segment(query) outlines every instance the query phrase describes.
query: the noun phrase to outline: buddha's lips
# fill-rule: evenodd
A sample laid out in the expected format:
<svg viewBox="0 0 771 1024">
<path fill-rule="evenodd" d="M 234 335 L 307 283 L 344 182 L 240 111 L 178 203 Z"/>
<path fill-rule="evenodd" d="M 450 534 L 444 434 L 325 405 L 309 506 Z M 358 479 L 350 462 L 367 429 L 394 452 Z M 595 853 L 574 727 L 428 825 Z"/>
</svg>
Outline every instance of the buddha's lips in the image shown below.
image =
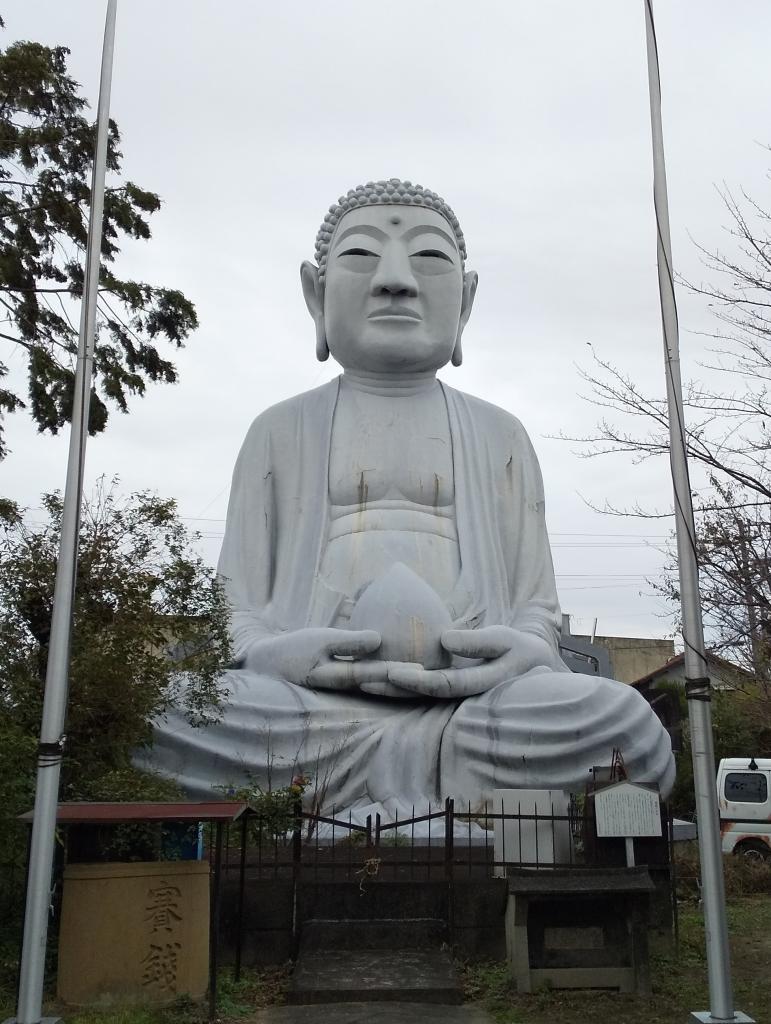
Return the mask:
<svg viewBox="0 0 771 1024">
<path fill-rule="evenodd" d="M 396 305 L 391 305 L 377 309 L 368 315 L 369 319 L 389 317 L 402 318 L 408 318 L 418 320 L 422 319 L 421 315 L 415 311 L 404 306 Z"/>
</svg>

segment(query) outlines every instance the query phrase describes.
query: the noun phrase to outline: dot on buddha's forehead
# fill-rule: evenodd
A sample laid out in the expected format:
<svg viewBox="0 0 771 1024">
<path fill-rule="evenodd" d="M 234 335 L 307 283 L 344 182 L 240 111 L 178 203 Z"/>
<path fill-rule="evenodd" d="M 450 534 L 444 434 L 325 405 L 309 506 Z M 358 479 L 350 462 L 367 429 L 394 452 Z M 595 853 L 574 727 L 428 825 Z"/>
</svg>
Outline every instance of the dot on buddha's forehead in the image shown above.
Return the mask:
<svg viewBox="0 0 771 1024">
<path fill-rule="evenodd" d="M 393 214 L 390 218 L 390 224 L 397 225 L 401 223 L 402 219 L 398 214 Z"/>
</svg>

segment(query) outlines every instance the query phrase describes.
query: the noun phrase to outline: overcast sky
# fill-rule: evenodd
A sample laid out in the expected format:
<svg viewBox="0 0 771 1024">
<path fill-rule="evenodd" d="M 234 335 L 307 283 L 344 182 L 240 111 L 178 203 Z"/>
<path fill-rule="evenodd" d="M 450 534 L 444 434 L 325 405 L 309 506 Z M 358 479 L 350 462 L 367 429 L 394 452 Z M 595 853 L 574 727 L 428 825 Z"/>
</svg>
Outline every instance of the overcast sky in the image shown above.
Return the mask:
<svg viewBox="0 0 771 1024">
<path fill-rule="evenodd" d="M 234 459 L 250 421 L 266 406 L 332 378 L 340 369 L 315 362 L 313 326 L 300 295 L 298 264 L 312 254 L 316 230 L 329 204 L 354 184 L 393 175 L 421 183 L 445 196 L 459 216 L 481 285 L 464 341 L 465 365 L 441 371 L 443 380 L 514 412 L 528 428 L 541 461 L 560 597 L 577 633 L 597 616 L 599 633 L 661 637 L 673 629 L 667 607 L 644 581 L 658 572 L 671 520 L 616 520 L 593 512 L 585 502 L 639 503 L 666 511 L 672 504 L 666 461 L 635 466 L 624 456 L 586 461 L 553 435 L 590 433 L 598 412 L 584 402 L 577 367 L 591 365 L 589 344 L 651 390 L 663 390 L 662 349 L 656 275 L 643 1 L 402 0 L 381 4 L 328 0 L 321 4 L 124 0 L 119 5 L 111 114 L 122 129 L 125 176 L 163 197 L 150 242 L 127 246 L 118 268 L 124 275 L 183 290 L 197 305 L 201 326 L 178 359 L 180 383 L 154 387 L 87 447 L 87 488 L 101 474 L 120 475 L 122 491 L 149 488 L 176 498 L 189 526 L 201 529 L 206 558 L 217 559 Z M 726 218 L 714 185 L 743 186 L 771 209 L 768 178 L 771 6 L 764 0 L 657 0 L 656 9 L 675 266 L 692 279 L 703 275 L 690 235 L 706 246 L 721 244 Z M 13 0 L 3 5 L 6 42 L 23 38 L 71 48 L 70 68 L 95 111 L 105 3 L 100 0 Z M 37 435 L 22 413 L 7 422 L 11 454 L 0 468 L 3 493 L 34 509 L 41 493 L 64 485 L 67 438 Z M 696 332 L 710 325 L 704 306 L 680 294 L 684 377 L 696 372 L 706 343 Z M 3 354 L 18 374 L 21 358 Z"/>
</svg>

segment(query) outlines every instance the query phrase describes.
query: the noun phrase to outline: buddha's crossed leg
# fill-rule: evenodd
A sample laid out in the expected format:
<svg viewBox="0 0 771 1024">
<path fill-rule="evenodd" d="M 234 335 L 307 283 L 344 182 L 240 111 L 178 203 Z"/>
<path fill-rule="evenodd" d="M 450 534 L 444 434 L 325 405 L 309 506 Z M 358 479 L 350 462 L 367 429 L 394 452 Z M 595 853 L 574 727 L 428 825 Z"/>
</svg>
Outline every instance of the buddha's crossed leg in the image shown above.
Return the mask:
<svg viewBox="0 0 771 1024">
<path fill-rule="evenodd" d="M 591 767 L 609 763 L 614 746 L 620 748 L 631 777 L 640 782 L 661 780 L 664 792 L 670 787 L 674 773 L 669 740 L 646 701 L 627 685 L 598 677 L 536 670 L 484 693 L 458 701 L 401 701 L 350 693 L 329 693 L 242 671 L 229 671 L 222 680 L 227 699 L 221 721 L 195 730 L 177 709 L 156 725 L 153 751 L 137 756 L 139 763 L 179 780 L 190 796 L 210 799 L 213 787 L 236 788 L 252 781 L 264 788 L 285 786 L 300 772 L 307 774 L 325 811 L 354 812 L 355 819 L 375 811 L 403 817 L 449 796 L 476 806 L 491 798 L 494 788 L 549 788 L 582 791 Z"/>
<path fill-rule="evenodd" d="M 620 749 L 630 778 L 641 783 L 659 783 L 665 795 L 674 783 L 675 768 L 670 740 L 647 701 L 629 685 L 601 677 L 537 669 L 513 681 L 502 683 L 488 692 L 463 700 L 448 724 L 441 747 L 441 789 L 471 801 L 472 806 L 489 798 L 495 788 L 561 789 L 582 793 L 591 768 L 610 764 L 614 748 Z"/>
</svg>

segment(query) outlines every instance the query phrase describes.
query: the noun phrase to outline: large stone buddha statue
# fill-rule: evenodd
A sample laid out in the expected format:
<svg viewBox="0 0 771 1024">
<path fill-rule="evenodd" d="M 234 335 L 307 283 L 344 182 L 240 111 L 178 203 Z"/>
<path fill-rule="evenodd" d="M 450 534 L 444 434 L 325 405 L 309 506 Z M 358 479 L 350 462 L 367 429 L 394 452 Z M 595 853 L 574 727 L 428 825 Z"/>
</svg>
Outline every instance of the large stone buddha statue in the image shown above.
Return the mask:
<svg viewBox="0 0 771 1024">
<path fill-rule="evenodd" d="M 193 730 L 176 711 L 158 724 L 149 764 L 180 781 L 191 796 L 206 797 L 213 787 L 239 783 L 246 777 L 280 786 L 301 769 L 313 776 L 329 810 L 402 815 L 449 796 L 478 805 L 498 787 L 582 790 L 591 766 L 610 763 L 613 748 L 621 749 L 630 778 L 670 789 L 675 772 L 669 737 L 641 695 L 617 681 L 569 672 L 557 652 L 560 616 L 545 522 L 541 475 L 530 441 L 514 415 L 438 381 L 437 369 L 462 362 L 461 339 L 473 306 L 478 276 L 465 268 L 466 248 L 458 220 L 445 202 L 427 189 L 394 179 L 353 189 L 330 208 L 317 237 L 316 263 L 302 263 L 302 289 L 315 326 L 317 358 L 334 357 L 344 370 L 341 377 L 262 411 L 248 432 L 235 468 L 219 570 L 231 599 L 235 665 L 222 679 L 226 702 L 221 722 Z"/>
</svg>

